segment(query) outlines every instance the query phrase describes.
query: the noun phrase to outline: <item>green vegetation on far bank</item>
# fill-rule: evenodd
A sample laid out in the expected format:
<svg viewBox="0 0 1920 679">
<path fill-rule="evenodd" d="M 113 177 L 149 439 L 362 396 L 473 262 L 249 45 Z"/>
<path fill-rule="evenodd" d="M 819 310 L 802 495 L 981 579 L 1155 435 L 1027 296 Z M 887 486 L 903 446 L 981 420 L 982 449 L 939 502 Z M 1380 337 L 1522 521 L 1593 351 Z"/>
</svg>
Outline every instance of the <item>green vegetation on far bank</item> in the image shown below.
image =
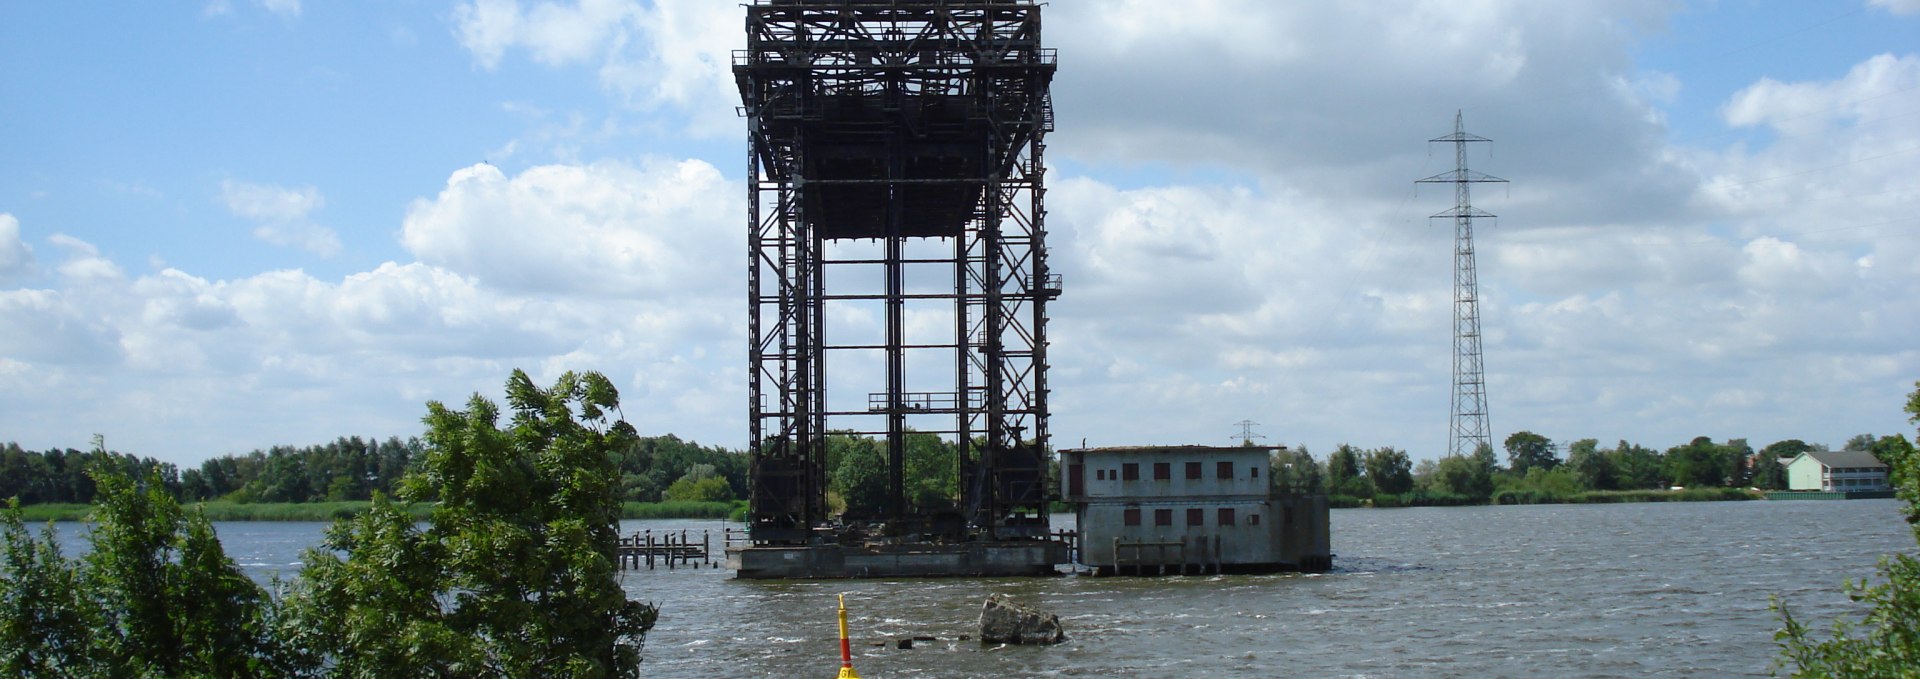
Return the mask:
<svg viewBox="0 0 1920 679">
<path fill-rule="evenodd" d="M 1570 494 L 1560 494 L 1523 489 L 1498 490 L 1487 502 L 1465 495 L 1419 491 L 1400 494 L 1377 494 L 1368 499 L 1348 495 L 1330 495 L 1329 500 L 1330 507 L 1341 508 L 1371 507 L 1376 508 L 1494 505 L 1569 504 L 1600 504 L 1642 502 L 1742 501 L 1764 499 L 1764 494 L 1753 490 L 1733 488 L 1698 488 L 1675 490 L 1653 490 L 1582 491 Z"/>
<path fill-rule="evenodd" d="M 307 503 L 240 503 L 228 501 L 211 501 L 187 505 L 201 510 L 209 521 L 332 521 L 356 516 L 368 510 L 372 503 L 368 501 L 313 502 Z M 745 501 L 720 502 L 666 501 L 662 502 L 626 502 L 621 505 L 621 519 L 729 519 L 744 512 Z M 46 503 L 20 507 L 23 520 L 33 523 L 52 521 L 85 521 L 95 508 L 92 504 Z M 417 520 L 427 520 L 434 506 L 431 502 L 400 506 L 403 511 Z"/>
</svg>

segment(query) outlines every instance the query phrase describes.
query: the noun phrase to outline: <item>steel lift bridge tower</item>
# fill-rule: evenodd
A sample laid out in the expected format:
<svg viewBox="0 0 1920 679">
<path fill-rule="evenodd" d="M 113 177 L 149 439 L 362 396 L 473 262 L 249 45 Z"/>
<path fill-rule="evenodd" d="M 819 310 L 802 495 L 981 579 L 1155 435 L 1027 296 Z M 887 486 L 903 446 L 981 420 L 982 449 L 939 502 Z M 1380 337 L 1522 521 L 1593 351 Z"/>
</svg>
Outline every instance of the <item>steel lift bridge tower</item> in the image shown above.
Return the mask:
<svg viewBox="0 0 1920 679">
<path fill-rule="evenodd" d="M 1041 8 L 1029 0 L 757 0 L 746 6 L 747 49 L 734 53 L 733 68 L 748 126 L 749 401 L 752 466 L 750 533 L 754 546 L 818 545 L 826 532 L 826 458 L 828 431 L 883 437 L 886 448 L 886 525 L 892 535 L 989 542 L 1044 539 L 1047 527 L 1047 303 L 1059 294 L 1059 279 L 1048 271 L 1044 223 L 1044 136 L 1054 126 L 1049 89 L 1056 65 L 1054 50 L 1041 47 Z M 908 506 L 905 454 L 909 431 L 934 433 L 957 443 L 958 510 Z"/>
<path fill-rule="evenodd" d="M 1454 146 L 1456 165 L 1454 170 L 1419 179 L 1416 183 L 1454 184 L 1456 206 L 1430 216 L 1434 219 L 1451 219 L 1455 228 L 1453 267 L 1454 274 L 1452 400 L 1450 420 L 1449 454 L 1465 456 L 1474 454 L 1479 446 L 1491 446 L 1491 431 L 1488 420 L 1477 287 L 1477 272 L 1473 231 L 1474 220 L 1496 216 L 1471 206 L 1470 185 L 1474 183 L 1503 183 L 1507 180 L 1468 169 L 1466 147 L 1471 143 L 1491 143 L 1490 139 L 1465 132 L 1461 114 L 1457 111 L 1453 134 L 1430 139 L 1428 143 L 1450 143 Z"/>
</svg>

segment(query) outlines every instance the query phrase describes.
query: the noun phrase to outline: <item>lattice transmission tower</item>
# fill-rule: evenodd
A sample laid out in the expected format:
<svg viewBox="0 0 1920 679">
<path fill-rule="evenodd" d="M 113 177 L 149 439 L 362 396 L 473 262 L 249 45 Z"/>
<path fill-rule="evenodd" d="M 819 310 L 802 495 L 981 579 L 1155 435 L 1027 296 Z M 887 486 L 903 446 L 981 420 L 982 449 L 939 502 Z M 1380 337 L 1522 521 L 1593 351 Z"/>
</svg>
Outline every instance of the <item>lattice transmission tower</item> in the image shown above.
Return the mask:
<svg viewBox="0 0 1920 679">
<path fill-rule="evenodd" d="M 1450 420 L 1449 453 L 1455 455 L 1472 455 L 1481 444 L 1491 447 L 1491 431 L 1489 423 L 1483 360 L 1473 230 L 1474 220 L 1496 216 L 1471 206 L 1470 186 L 1475 183 L 1503 183 L 1507 180 L 1470 170 L 1467 163 L 1467 145 L 1492 140 L 1465 132 L 1462 115 L 1457 111 L 1454 130 L 1451 134 L 1431 139 L 1429 143 L 1450 143 L 1454 145 L 1456 165 L 1454 170 L 1419 179 L 1416 183 L 1449 183 L 1455 186 L 1456 203 L 1453 208 L 1431 215 L 1431 219 L 1451 218 L 1455 231 L 1453 268 L 1454 275 L 1452 397 Z"/>
</svg>

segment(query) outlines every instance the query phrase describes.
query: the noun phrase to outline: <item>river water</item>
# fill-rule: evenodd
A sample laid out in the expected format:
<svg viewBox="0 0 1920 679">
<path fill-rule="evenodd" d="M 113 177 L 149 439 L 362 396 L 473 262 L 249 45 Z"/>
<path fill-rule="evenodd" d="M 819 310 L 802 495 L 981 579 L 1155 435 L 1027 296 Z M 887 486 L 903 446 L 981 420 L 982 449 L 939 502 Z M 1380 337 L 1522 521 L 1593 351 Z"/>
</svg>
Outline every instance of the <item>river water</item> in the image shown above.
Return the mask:
<svg viewBox="0 0 1920 679">
<path fill-rule="evenodd" d="M 834 595 L 847 594 L 857 669 L 863 677 L 1461 676 L 1465 677 L 1764 676 L 1777 656 L 1769 594 L 1788 602 L 1804 620 L 1822 622 L 1859 609 L 1843 596 L 1842 580 L 1867 576 L 1883 553 L 1916 551 L 1894 500 L 1855 500 L 1332 510 L 1335 571 L 1317 575 L 805 581 L 741 581 L 723 569 L 638 570 L 624 576 L 631 595 L 661 605 L 659 624 L 647 638 L 645 674 L 660 677 L 831 676 L 839 668 Z M 319 539 L 322 523 L 221 523 L 217 526 L 228 551 L 257 578 L 297 573 L 299 552 Z M 1059 613 L 1070 639 L 1055 647 L 990 647 L 958 638 L 974 634 L 980 603 L 996 591 Z M 719 530 L 729 524 L 715 521 L 628 521 L 624 530 Z M 899 650 L 892 641 L 916 635 L 939 639 Z"/>
</svg>

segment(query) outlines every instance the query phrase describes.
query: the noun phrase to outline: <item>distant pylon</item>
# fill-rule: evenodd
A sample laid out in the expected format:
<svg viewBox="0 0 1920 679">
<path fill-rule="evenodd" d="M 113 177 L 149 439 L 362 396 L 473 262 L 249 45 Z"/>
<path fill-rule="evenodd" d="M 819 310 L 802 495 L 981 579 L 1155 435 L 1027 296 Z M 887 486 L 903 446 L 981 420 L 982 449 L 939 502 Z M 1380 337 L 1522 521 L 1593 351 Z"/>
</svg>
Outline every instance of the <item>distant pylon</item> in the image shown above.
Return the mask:
<svg viewBox="0 0 1920 679">
<path fill-rule="evenodd" d="M 1243 420 L 1234 424 L 1241 429 L 1240 433 L 1230 437 L 1240 439 L 1243 446 L 1251 446 L 1254 438 L 1265 438 L 1264 436 L 1253 432 L 1252 428 L 1261 424 L 1250 420 Z"/>
<path fill-rule="evenodd" d="M 1456 169 L 1422 179 L 1416 183 L 1450 183 L 1455 186 L 1456 206 L 1429 218 L 1452 218 L 1455 227 L 1454 272 L 1452 402 L 1450 420 L 1449 452 L 1455 455 L 1471 455 L 1481 445 L 1491 446 L 1491 431 L 1488 418 L 1477 289 L 1473 223 L 1476 218 L 1491 218 L 1495 215 L 1471 207 L 1469 186 L 1473 183 L 1503 183 L 1507 180 L 1467 169 L 1467 143 L 1492 141 L 1464 131 L 1462 116 L 1457 110 L 1453 134 L 1431 139 L 1430 143 L 1449 142 L 1455 145 Z"/>
</svg>

